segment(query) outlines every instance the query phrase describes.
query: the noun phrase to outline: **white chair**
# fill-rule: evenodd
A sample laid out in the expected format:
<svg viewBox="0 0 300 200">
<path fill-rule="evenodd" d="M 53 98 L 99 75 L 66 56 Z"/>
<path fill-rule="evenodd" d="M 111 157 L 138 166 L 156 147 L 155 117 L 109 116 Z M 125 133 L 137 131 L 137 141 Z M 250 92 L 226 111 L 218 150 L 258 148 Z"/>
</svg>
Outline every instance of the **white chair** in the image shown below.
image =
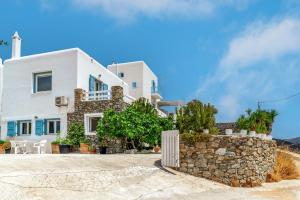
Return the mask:
<svg viewBox="0 0 300 200">
<path fill-rule="evenodd" d="M 41 140 L 40 142 L 36 143 L 34 143 L 33 148 L 36 148 L 38 153 L 39 154 L 43 154 L 41 153 L 45 154 L 46 152 L 46 148 L 47 140 Z"/>
<path fill-rule="evenodd" d="M 18 150 L 19 151 L 21 152 L 22 148 L 19 143 L 13 140 L 10 141 L 11 145 L 11 149 L 15 150 L 14 151 L 14 154 L 18 154 Z"/>
</svg>

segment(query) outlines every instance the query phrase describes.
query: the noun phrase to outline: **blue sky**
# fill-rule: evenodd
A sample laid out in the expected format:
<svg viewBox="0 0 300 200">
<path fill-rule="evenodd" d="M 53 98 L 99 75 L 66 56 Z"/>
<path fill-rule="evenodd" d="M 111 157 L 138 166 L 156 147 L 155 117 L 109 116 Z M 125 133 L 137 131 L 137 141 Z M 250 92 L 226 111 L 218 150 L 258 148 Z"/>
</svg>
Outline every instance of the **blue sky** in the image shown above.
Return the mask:
<svg viewBox="0 0 300 200">
<path fill-rule="evenodd" d="M 114 62 L 123 62 L 139 60 L 144 60 L 159 77 L 161 92 L 166 100 L 182 100 L 187 101 L 197 98 L 205 102 L 211 102 L 218 108 L 219 112 L 217 116 L 218 121 L 233 121 L 249 107 L 255 109 L 258 100 L 271 100 L 291 95 L 300 91 L 300 15 L 300 2 L 295 0 L 121 0 L 12 0 L 1 2 L 0 25 L 0 38 L 10 42 L 14 30 L 19 32 L 22 39 L 22 54 L 27 55 L 67 48 L 78 47 L 85 51 L 105 66 Z M 275 137 L 286 138 L 300 136 L 300 125 L 299 120 L 300 96 L 284 102 L 264 104 L 262 108 L 276 108 L 280 114 L 275 124 L 273 133 Z M 10 58 L 10 47 L 5 48 L 1 47 L 0 56 L 4 59 Z"/>
</svg>

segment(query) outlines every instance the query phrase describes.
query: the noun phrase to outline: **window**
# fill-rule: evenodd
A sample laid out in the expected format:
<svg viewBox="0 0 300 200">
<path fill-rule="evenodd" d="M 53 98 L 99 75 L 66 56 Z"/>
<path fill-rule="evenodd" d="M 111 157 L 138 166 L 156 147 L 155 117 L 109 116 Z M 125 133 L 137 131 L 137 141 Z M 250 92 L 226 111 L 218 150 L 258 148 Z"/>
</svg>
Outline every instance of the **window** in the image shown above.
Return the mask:
<svg viewBox="0 0 300 200">
<path fill-rule="evenodd" d="M 91 133 L 95 133 L 97 128 L 98 121 L 100 120 L 100 117 L 90 117 L 89 120 L 89 132 Z"/>
<path fill-rule="evenodd" d="M 124 77 L 124 73 L 123 72 L 119 72 L 121 73 L 118 73 L 118 77 L 123 78 Z"/>
<path fill-rule="evenodd" d="M 34 74 L 34 85 L 33 89 L 34 93 L 38 92 L 51 91 L 52 89 L 52 72 L 48 72 L 44 73 L 38 73 Z"/>
<path fill-rule="evenodd" d="M 50 134 L 56 134 L 60 132 L 60 120 L 47 120 L 47 130 L 46 134 L 52 135 Z"/>
<path fill-rule="evenodd" d="M 24 122 L 20 122 L 20 134 L 23 135 L 29 135 L 31 134 L 31 130 L 32 124 L 30 121 L 22 121 Z"/>
<path fill-rule="evenodd" d="M 96 135 L 96 131 L 99 120 L 103 117 L 103 113 L 91 113 L 87 114 L 84 114 L 84 120 L 85 134 L 88 135 Z"/>
<path fill-rule="evenodd" d="M 132 88 L 137 88 L 137 83 L 136 82 L 132 82 Z"/>
</svg>

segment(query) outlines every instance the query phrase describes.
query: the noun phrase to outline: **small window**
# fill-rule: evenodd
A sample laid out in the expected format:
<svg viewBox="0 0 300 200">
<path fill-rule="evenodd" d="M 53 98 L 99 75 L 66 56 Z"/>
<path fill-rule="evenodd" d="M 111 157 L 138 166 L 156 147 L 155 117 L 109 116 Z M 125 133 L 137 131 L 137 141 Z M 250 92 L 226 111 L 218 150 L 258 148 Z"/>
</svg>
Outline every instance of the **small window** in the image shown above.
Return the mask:
<svg viewBox="0 0 300 200">
<path fill-rule="evenodd" d="M 20 122 L 20 134 L 23 135 L 29 135 L 31 134 L 31 130 L 32 124 L 30 121 L 26 121 L 24 122 Z"/>
<path fill-rule="evenodd" d="M 122 72 L 118 73 L 118 76 L 121 78 L 125 77 L 124 76 L 124 74 L 125 73 Z"/>
<path fill-rule="evenodd" d="M 132 82 L 132 88 L 137 88 L 137 83 L 136 82 Z"/>
<path fill-rule="evenodd" d="M 46 72 L 48 73 L 38 73 L 34 74 L 34 93 L 38 92 L 51 91 L 52 89 L 52 73 L 50 72 Z"/>
<path fill-rule="evenodd" d="M 91 133 L 95 133 L 97 128 L 98 122 L 100 119 L 100 117 L 90 117 L 89 120 L 89 132 Z"/>
<path fill-rule="evenodd" d="M 52 134 L 56 134 L 60 132 L 60 121 L 58 120 L 47 120 L 47 134 L 51 135 Z"/>
</svg>

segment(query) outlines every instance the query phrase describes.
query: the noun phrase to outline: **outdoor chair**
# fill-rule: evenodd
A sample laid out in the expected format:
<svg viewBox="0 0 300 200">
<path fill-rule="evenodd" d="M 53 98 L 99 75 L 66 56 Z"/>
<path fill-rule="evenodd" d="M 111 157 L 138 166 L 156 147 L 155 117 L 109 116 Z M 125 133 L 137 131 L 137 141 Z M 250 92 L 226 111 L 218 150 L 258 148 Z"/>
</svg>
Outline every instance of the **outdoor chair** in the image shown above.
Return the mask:
<svg viewBox="0 0 300 200">
<path fill-rule="evenodd" d="M 34 143 L 33 148 L 37 149 L 37 153 L 39 154 L 43 154 L 41 153 L 45 154 L 46 152 L 46 148 L 47 140 L 41 140 L 40 142 L 36 143 Z"/>
<path fill-rule="evenodd" d="M 14 154 L 18 154 L 18 150 L 21 154 L 22 148 L 22 146 L 18 143 L 15 141 L 11 140 L 10 142 L 11 144 L 11 148 L 14 152 Z"/>
</svg>

